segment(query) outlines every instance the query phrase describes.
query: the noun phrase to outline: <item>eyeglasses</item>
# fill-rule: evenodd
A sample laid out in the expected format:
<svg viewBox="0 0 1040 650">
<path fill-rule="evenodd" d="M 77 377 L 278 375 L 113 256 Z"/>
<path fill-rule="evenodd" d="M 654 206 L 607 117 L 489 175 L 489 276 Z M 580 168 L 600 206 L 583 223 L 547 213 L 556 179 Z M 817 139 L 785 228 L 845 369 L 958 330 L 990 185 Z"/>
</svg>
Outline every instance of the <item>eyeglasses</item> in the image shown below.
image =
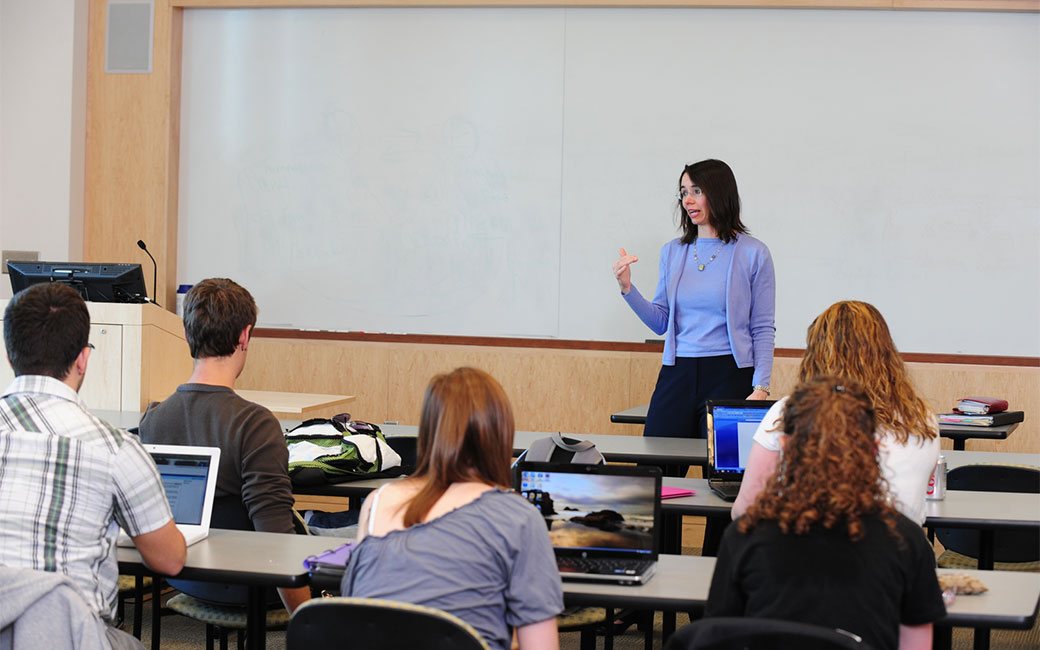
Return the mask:
<svg viewBox="0 0 1040 650">
<path fill-rule="evenodd" d="M 88 342 L 87 347 L 91 349 L 92 350 L 96 349 L 95 345 L 92 343 Z"/>
<path fill-rule="evenodd" d="M 697 198 L 703 194 L 702 190 L 698 187 L 692 188 L 694 189 L 688 190 L 684 189 L 679 192 L 675 194 L 675 198 L 680 201 L 684 200 L 688 196 L 692 195 Z"/>
</svg>

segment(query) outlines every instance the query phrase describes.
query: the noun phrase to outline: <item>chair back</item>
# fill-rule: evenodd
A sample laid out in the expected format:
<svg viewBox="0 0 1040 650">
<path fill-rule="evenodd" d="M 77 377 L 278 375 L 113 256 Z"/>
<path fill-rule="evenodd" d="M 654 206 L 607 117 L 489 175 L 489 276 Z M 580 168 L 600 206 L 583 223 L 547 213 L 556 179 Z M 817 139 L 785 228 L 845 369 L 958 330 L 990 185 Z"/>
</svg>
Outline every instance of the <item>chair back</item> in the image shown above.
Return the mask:
<svg viewBox="0 0 1040 650">
<path fill-rule="evenodd" d="M 287 650 L 339 649 L 392 650 L 403 648 L 422 648 L 432 650 L 489 650 L 489 646 L 474 628 L 454 615 L 433 608 L 394 601 L 351 597 L 313 599 L 298 607 L 290 620 L 286 638 Z"/>
<path fill-rule="evenodd" d="M 947 472 L 947 490 L 995 492 L 1008 492 L 1040 494 L 1040 469 L 1026 466 L 997 464 L 974 464 L 957 467 Z M 1040 559 L 1040 531 L 1019 531 L 997 530 L 994 534 L 994 562 L 1034 562 Z M 941 528 L 935 528 L 935 535 L 945 548 L 965 556 L 979 558 L 979 535 L 976 530 Z"/>
<path fill-rule="evenodd" d="M 872 646 L 860 640 L 858 636 L 845 631 L 832 629 L 807 623 L 761 618 L 729 617 L 699 619 L 677 631 L 665 645 L 664 650 L 872 650 Z"/>
</svg>

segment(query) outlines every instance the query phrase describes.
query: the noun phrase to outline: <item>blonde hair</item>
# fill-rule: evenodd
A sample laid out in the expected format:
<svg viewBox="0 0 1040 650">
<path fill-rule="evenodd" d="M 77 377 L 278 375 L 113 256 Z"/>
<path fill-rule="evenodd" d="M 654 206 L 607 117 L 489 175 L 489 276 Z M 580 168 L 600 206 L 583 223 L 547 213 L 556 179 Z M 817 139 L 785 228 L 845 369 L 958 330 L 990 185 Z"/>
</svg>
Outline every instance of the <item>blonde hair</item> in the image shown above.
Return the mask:
<svg viewBox="0 0 1040 650">
<path fill-rule="evenodd" d="M 853 379 L 863 384 L 874 408 L 878 428 L 891 432 L 900 444 L 906 444 L 911 434 L 929 440 L 938 435 L 932 410 L 912 387 L 903 362 L 895 346 L 884 318 L 873 305 L 858 301 L 842 301 L 830 306 L 813 321 L 807 331 L 807 348 L 799 369 L 799 380 L 804 381 L 823 375 L 831 375 L 846 379 Z"/>
</svg>

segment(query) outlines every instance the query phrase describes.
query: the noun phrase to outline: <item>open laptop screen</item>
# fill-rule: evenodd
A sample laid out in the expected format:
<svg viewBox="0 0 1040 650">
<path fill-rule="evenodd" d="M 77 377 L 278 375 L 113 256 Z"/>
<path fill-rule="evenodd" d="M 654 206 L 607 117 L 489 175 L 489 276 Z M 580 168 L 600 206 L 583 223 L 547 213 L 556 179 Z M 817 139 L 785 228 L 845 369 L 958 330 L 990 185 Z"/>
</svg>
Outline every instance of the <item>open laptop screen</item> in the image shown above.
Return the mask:
<svg viewBox="0 0 1040 650">
<path fill-rule="evenodd" d="M 152 457 L 158 469 L 174 519 L 177 524 L 198 525 L 202 524 L 206 498 L 207 481 L 209 472 L 216 469 L 211 467 L 211 457 L 207 455 L 197 455 L 188 453 L 180 454 L 152 452 Z"/>
<path fill-rule="evenodd" d="M 708 404 L 709 416 L 708 425 L 709 447 L 709 458 L 713 473 L 720 475 L 741 475 L 747 466 L 754 434 L 767 412 L 774 402 L 762 400 L 749 401 L 745 400 L 713 401 Z"/>
<path fill-rule="evenodd" d="M 557 551 L 615 556 L 624 555 L 656 560 L 657 536 L 655 525 L 659 511 L 660 475 L 658 468 L 614 466 L 555 465 L 543 463 L 521 463 L 518 469 L 517 490 L 539 509 L 545 519 L 553 547 Z"/>
</svg>

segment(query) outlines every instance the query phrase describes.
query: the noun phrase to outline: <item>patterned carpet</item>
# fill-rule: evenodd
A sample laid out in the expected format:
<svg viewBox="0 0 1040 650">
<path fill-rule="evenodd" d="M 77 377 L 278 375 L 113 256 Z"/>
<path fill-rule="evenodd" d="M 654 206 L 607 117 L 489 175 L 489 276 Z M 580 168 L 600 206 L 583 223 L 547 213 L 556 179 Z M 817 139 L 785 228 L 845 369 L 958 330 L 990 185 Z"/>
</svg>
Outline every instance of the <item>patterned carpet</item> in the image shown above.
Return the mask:
<svg viewBox="0 0 1040 650">
<path fill-rule="evenodd" d="M 205 628 L 203 624 L 179 615 L 173 614 L 163 616 L 161 626 L 161 650 L 202 650 L 205 646 Z M 1010 631 L 994 630 L 991 635 L 991 650 L 1040 650 L 1040 624 L 1031 630 L 1021 631 Z M 624 634 L 615 637 L 614 649 L 619 650 L 643 650 L 643 634 L 633 626 Z M 954 629 L 953 650 L 971 650 L 973 632 L 969 629 Z M 579 650 L 579 633 L 569 632 L 560 635 L 560 650 Z M 267 635 L 267 648 L 271 650 L 285 650 L 285 633 L 273 631 Z M 150 628 L 151 606 L 146 602 L 144 612 L 145 630 L 143 636 L 145 647 L 150 648 Z M 660 628 L 662 619 L 659 613 L 656 620 L 655 650 L 661 648 Z M 677 624 L 681 626 L 688 622 L 687 614 L 679 614 Z M 132 617 L 132 605 L 127 607 L 127 618 Z M 603 641 L 599 638 L 597 647 L 603 648 Z M 124 627 L 128 632 L 130 627 L 128 622 Z M 230 647 L 234 647 L 233 636 Z"/>
</svg>

